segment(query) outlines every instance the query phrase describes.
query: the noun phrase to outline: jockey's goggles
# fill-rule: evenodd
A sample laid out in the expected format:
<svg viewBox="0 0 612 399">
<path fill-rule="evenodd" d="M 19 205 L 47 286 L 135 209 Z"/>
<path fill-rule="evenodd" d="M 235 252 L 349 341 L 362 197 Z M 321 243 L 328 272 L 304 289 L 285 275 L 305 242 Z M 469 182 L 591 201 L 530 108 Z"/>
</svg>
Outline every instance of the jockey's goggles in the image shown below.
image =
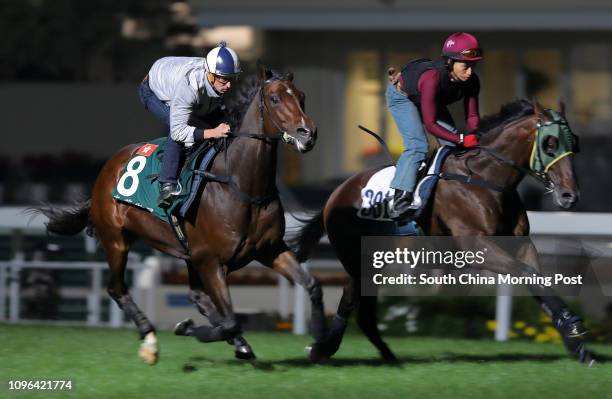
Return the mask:
<svg viewBox="0 0 612 399">
<path fill-rule="evenodd" d="M 483 52 L 482 49 L 478 48 L 472 48 L 470 49 L 466 49 L 459 52 L 446 52 L 445 56 L 453 57 L 460 56 L 468 58 L 478 58 L 483 56 Z"/>
<path fill-rule="evenodd" d="M 229 76 L 224 76 L 213 74 L 212 74 L 215 80 L 222 84 L 232 83 L 236 82 L 237 78 L 238 78 L 237 75 Z"/>
</svg>

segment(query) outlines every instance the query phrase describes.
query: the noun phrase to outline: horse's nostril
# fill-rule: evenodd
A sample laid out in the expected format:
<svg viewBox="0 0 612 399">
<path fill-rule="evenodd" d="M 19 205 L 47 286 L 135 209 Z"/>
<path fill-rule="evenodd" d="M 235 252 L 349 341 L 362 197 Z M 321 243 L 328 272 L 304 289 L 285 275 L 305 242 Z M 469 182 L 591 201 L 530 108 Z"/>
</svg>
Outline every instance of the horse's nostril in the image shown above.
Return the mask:
<svg viewBox="0 0 612 399">
<path fill-rule="evenodd" d="M 566 192 L 561 195 L 562 200 L 563 199 L 566 200 L 571 201 L 575 200 L 576 196 L 572 193 L 568 192 Z"/>
<path fill-rule="evenodd" d="M 310 130 L 306 128 L 302 127 L 296 129 L 298 134 L 304 135 L 308 135 L 310 134 Z"/>
</svg>

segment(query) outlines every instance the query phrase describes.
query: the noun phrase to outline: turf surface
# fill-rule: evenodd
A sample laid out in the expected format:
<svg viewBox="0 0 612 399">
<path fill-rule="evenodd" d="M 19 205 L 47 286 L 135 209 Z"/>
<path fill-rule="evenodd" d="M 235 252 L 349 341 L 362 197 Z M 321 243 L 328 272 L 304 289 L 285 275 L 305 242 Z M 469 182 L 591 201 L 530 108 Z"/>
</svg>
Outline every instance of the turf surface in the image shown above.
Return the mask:
<svg viewBox="0 0 612 399">
<path fill-rule="evenodd" d="M 349 335 L 335 358 L 325 365 L 311 365 L 304 356 L 303 347 L 310 342 L 308 337 L 297 337 L 284 333 L 249 333 L 245 335 L 258 357 L 258 361 L 248 362 L 233 359 L 233 348 L 225 343 L 202 344 L 189 337 L 176 337 L 167 332 L 160 332 L 161 358 L 157 366 L 146 366 L 136 357 L 139 343 L 134 330 L 122 330 L 37 326 L 16 326 L 0 324 L 0 398 L 59 397 L 100 398 L 264 398 L 268 399 L 287 398 L 471 398 L 612 398 L 612 360 L 589 369 L 569 358 L 561 345 L 546 343 L 477 341 L 424 338 L 388 338 L 388 342 L 401 360 L 400 366 L 387 366 L 380 361 L 374 349 L 361 335 Z M 8 379 L 71 379 L 74 385 L 71 392 L 33 391 L 8 391 Z M 590 345 L 600 354 L 612 359 L 612 345 Z"/>
</svg>

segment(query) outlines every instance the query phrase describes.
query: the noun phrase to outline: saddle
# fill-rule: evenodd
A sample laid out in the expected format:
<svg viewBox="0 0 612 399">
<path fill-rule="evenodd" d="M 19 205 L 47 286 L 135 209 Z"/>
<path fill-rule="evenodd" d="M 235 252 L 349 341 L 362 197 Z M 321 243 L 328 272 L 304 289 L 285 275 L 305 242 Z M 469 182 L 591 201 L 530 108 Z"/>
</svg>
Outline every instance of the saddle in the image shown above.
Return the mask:
<svg viewBox="0 0 612 399">
<path fill-rule="evenodd" d="M 388 201 L 393 197 L 393 190 L 390 186 L 391 181 L 395 173 L 396 166 L 389 166 L 380 170 L 370 177 L 367 183 L 361 192 L 362 201 L 357 212 L 357 216 L 361 218 L 379 221 L 393 221 Z M 454 147 L 443 146 L 434 151 L 427 164 L 426 163 L 420 168 L 418 174 L 418 182 L 415 191 L 413 203 L 411 206 L 415 211 L 410 217 L 413 219 L 417 219 L 426 207 L 439 178 L 443 163 L 447 156 L 454 151 Z"/>
</svg>

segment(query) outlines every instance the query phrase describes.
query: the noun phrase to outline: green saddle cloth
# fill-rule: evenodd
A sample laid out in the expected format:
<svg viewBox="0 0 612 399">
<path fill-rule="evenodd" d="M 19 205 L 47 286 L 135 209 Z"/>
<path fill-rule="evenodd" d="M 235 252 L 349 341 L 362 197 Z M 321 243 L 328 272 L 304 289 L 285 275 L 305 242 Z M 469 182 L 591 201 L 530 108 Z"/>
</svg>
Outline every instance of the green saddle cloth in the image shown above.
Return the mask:
<svg viewBox="0 0 612 399">
<path fill-rule="evenodd" d="M 157 206 L 160 185 L 157 178 L 161 165 L 162 156 L 167 138 L 163 137 L 149 142 L 140 147 L 132 156 L 124 167 L 120 178 L 112 193 L 113 197 L 118 200 L 147 210 L 160 219 L 167 222 L 168 218 L 166 211 Z M 171 214 L 184 205 L 185 201 L 190 197 L 191 187 L 198 168 L 198 161 L 202 159 L 202 155 L 205 151 L 197 150 L 186 162 L 178 180 L 181 190 L 180 194 L 176 198 L 167 212 Z"/>
</svg>

